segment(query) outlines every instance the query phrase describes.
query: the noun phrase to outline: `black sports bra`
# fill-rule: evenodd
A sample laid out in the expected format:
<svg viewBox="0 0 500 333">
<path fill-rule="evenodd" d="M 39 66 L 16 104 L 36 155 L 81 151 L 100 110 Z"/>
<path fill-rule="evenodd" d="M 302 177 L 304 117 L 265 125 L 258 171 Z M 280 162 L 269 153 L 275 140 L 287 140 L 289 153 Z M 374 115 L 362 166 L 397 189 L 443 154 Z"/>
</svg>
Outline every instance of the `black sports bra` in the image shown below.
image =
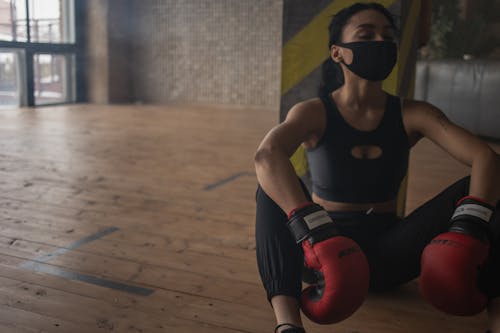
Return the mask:
<svg viewBox="0 0 500 333">
<path fill-rule="evenodd" d="M 398 97 L 387 94 L 387 100 L 384 115 L 377 128 L 370 131 L 363 131 L 354 128 L 345 121 L 335 104 L 330 94 L 321 97 L 326 109 L 327 121 L 325 133 L 315 148 L 307 150 L 307 157 L 312 180 L 313 192 L 322 199 L 331 201 L 355 203 L 370 203 L 387 201 L 396 198 L 401 182 L 407 173 L 409 152 L 409 141 L 403 124 L 401 110 L 401 103 Z M 379 147 L 382 153 L 376 158 L 368 159 L 355 157 L 352 153 L 353 148 L 366 145 Z"/>
</svg>

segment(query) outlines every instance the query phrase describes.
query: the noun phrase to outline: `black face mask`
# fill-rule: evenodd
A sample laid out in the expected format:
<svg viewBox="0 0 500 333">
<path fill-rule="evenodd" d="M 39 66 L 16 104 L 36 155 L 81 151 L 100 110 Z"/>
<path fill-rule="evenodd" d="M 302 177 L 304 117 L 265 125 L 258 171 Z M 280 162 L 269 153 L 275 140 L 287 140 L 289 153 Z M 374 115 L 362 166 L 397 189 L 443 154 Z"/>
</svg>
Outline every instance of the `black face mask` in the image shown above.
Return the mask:
<svg viewBox="0 0 500 333">
<path fill-rule="evenodd" d="M 352 50 L 353 55 L 353 59 L 351 64 L 347 64 L 343 62 L 348 68 L 351 71 L 362 78 L 371 81 L 382 81 L 388 77 L 396 63 L 397 59 L 397 48 L 396 43 L 388 41 L 366 41 L 362 42 L 338 43 L 334 44 Z"/>
</svg>

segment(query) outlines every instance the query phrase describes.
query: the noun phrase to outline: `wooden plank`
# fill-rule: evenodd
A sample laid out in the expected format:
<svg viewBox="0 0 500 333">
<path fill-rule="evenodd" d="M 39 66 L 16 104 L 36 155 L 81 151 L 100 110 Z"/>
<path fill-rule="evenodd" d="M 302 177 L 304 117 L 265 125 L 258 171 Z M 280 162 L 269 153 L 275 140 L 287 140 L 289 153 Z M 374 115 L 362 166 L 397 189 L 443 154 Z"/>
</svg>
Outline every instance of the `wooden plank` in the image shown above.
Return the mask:
<svg viewBox="0 0 500 333">
<path fill-rule="evenodd" d="M 218 277 L 252 284 L 256 284 L 257 276 L 256 267 L 250 268 L 248 264 L 236 259 L 185 252 L 174 252 L 162 247 L 154 248 L 148 245 L 132 247 L 121 243 L 117 248 L 108 242 L 98 240 L 84 245 L 77 249 L 68 251 L 63 255 L 54 257 L 48 262 L 59 265 L 65 266 L 69 263 L 81 269 L 85 267 L 101 267 L 106 272 L 110 265 L 120 267 L 119 271 L 114 271 L 117 277 L 135 276 L 137 271 L 146 269 L 150 266 L 161 268 L 192 272 L 192 273 L 210 277 Z M 0 236 L 0 248 L 6 253 L 10 251 L 22 251 L 27 259 L 35 259 L 55 252 L 61 248 L 47 244 Z M 209 260 L 211 265 L 198 265 Z M 115 249 L 120 248 L 120 253 Z"/>
<path fill-rule="evenodd" d="M 39 314 L 34 312 L 14 307 L 9 304 L 5 304 L 5 301 L 12 302 L 13 300 L 0 296 L 0 322 L 9 329 L 1 332 L 9 333 L 19 331 L 22 332 L 34 332 L 38 333 L 43 332 L 68 332 L 94 333 L 99 332 L 95 326 L 88 326 L 80 324 L 76 324 L 62 319 Z"/>
<path fill-rule="evenodd" d="M 49 184 L 39 184 L 26 187 L 18 185 L 24 181 L 19 180 L 15 189 L 9 189 L 9 186 L 4 184 L 4 191 L 1 196 L 4 202 L 2 207 L 11 201 L 19 201 L 20 196 L 26 204 L 40 205 L 54 209 L 63 209 L 72 208 L 78 211 L 87 210 L 109 214 L 122 214 L 126 212 L 138 212 L 142 214 L 150 214 L 154 216 L 171 213 L 180 214 L 184 216 L 210 218 L 222 220 L 231 223 L 242 225 L 248 224 L 248 219 L 253 219 L 255 205 L 254 200 L 256 186 L 252 179 L 251 184 L 242 184 L 242 180 L 237 184 L 238 190 L 230 192 L 234 184 L 227 185 L 224 191 L 209 193 L 198 191 L 191 191 L 177 192 L 173 190 L 163 196 L 154 197 L 143 193 L 132 195 L 125 189 L 121 195 L 116 190 L 112 192 L 94 188 L 90 190 L 76 189 L 67 189 L 68 185 L 62 185 L 66 189 L 61 189 L 59 185 Z M 240 186 L 246 185 L 249 191 L 242 192 Z M 224 199 L 224 195 L 231 195 L 233 199 Z M 244 199 L 245 205 L 240 199 Z"/>
<path fill-rule="evenodd" d="M 156 233 L 152 233 L 149 228 L 145 228 L 144 224 L 136 224 L 132 223 L 125 225 L 127 218 L 111 217 L 106 219 L 106 224 L 84 221 L 78 220 L 50 218 L 49 216 L 41 218 L 40 214 L 36 213 L 36 218 L 30 218 L 29 213 L 33 214 L 33 210 L 24 209 L 13 211 L 0 211 L 0 217 L 4 217 L 4 223 L 0 227 L 0 231 L 6 236 L 45 243 L 64 247 L 77 239 L 85 237 L 90 233 L 115 225 L 120 225 L 122 229 L 106 237 L 104 241 L 115 241 L 111 246 L 116 248 L 121 243 L 127 243 L 133 246 L 146 246 L 150 247 L 167 246 L 166 250 L 174 252 L 190 251 L 232 258 L 245 261 L 254 260 L 254 254 L 255 242 L 253 236 L 253 228 L 243 228 L 233 225 L 228 225 L 223 222 L 202 221 L 204 228 L 198 228 L 196 233 L 193 233 L 193 223 L 188 220 L 178 218 L 175 222 L 163 223 L 157 227 Z M 148 226 L 154 226 L 153 218 Z"/>
<path fill-rule="evenodd" d="M 32 271 L 25 271 L 19 268 L 20 260 L 13 257 L 1 256 L 0 276 L 38 285 L 40 289 L 45 287 L 106 301 L 117 307 L 131 310 L 143 311 L 160 316 L 171 316 L 183 319 L 204 322 L 223 327 L 236 324 L 236 328 L 245 331 L 258 332 L 266 329 L 266 324 L 271 318 L 271 314 L 262 312 L 259 307 L 238 304 L 207 298 L 203 298 L 183 293 L 178 293 L 163 289 L 159 289 L 153 294 L 147 297 L 132 295 L 114 290 L 104 290 L 97 286 L 85 284 L 80 282 L 63 279 Z M 261 304 L 266 305 L 265 301 Z"/>
<path fill-rule="evenodd" d="M 214 229 L 223 231 L 216 233 L 203 230 L 192 234 L 193 227 L 182 221 L 165 230 L 165 234 L 153 233 L 142 227 L 125 227 L 105 237 L 102 241 L 108 242 L 113 249 L 109 254 L 113 255 L 123 242 L 131 246 L 164 247 L 167 252 L 190 252 L 232 258 L 242 261 L 253 261 L 255 256 L 255 241 L 251 231 L 243 232 L 241 228 L 208 222 Z M 13 213 L 0 211 L 0 219 L 4 218 L 3 223 L 0 227 L 0 231 L 4 235 L 12 238 L 44 243 L 50 245 L 64 247 L 79 239 L 86 237 L 93 230 L 102 230 L 112 225 L 121 225 L 121 223 L 113 223 L 113 219 L 109 219 L 109 224 L 87 223 L 83 226 L 81 221 L 73 221 L 69 219 L 62 219 L 57 222 L 55 218 L 49 221 L 42 220 L 38 214 L 36 219 L 27 219 L 25 215 L 19 216 Z M 216 229 L 217 224 L 222 229 Z"/>
<path fill-rule="evenodd" d="M 104 301 L 45 287 L 41 288 L 38 284 L 20 283 L 16 280 L 0 277 L 0 304 L 6 304 L 11 307 L 70 322 L 80 326 L 94 327 L 94 329 L 102 329 L 110 331 L 114 331 L 163 332 L 167 330 L 174 330 L 180 332 L 191 332 L 197 329 L 202 329 L 206 332 L 215 333 L 215 332 L 234 333 L 234 330 L 208 324 L 169 317 L 167 308 L 159 315 L 141 312 L 136 309 L 132 310 L 124 307 L 119 307 Z"/>
<path fill-rule="evenodd" d="M 1 323 L 2 319 L 0 317 L 0 332 L 17 333 L 38 333 L 41 331 L 38 329 L 25 327 L 21 327 L 19 323 L 14 323 L 10 320 L 6 323 Z M 2 312 L 1 307 L 0 305 L 0 312 Z"/>
<path fill-rule="evenodd" d="M 161 266 L 142 263 L 131 262 L 127 260 L 76 252 L 71 252 L 61 256 L 57 257 L 45 263 L 52 267 L 97 277 L 126 284 L 155 289 L 163 289 L 238 303 L 247 304 L 252 301 L 255 306 L 255 300 L 247 295 L 263 293 L 256 279 L 249 282 L 236 279 L 199 273 L 168 266 L 168 263 Z M 45 246 L 34 246 L 30 248 L 24 244 L 25 248 L 17 248 L 14 242 L 14 246 L 1 245 L 1 254 L 12 256 L 24 261 L 32 259 L 41 254 L 42 255 L 47 253 Z M 230 290 L 226 286 L 231 286 Z"/>
</svg>

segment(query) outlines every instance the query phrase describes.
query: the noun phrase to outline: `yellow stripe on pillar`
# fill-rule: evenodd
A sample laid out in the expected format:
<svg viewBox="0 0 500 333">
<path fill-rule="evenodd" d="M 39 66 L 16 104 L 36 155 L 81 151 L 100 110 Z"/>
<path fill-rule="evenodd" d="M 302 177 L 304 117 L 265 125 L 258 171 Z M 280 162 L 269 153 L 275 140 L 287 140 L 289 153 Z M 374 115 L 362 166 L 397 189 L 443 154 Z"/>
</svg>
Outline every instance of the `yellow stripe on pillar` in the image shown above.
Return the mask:
<svg viewBox="0 0 500 333">
<path fill-rule="evenodd" d="M 399 48 L 399 54 L 398 63 L 395 69 L 384 83 L 384 89 L 390 93 L 395 95 L 399 93 L 402 81 L 405 79 L 414 81 L 414 77 L 408 78 L 403 77 L 408 65 L 414 66 L 414 64 L 409 64 L 408 62 L 414 42 L 413 38 L 414 38 L 420 13 L 421 1 L 411 1 L 411 6 L 409 10 L 403 30 Z M 406 198 L 408 179 L 408 172 L 400 186 L 397 198 L 397 212 L 398 216 L 403 217 L 405 214 Z M 404 96 L 408 98 L 413 96 Z"/>
<path fill-rule="evenodd" d="M 398 95 L 400 86 L 403 78 L 413 44 L 413 38 L 416 29 L 420 11 L 421 1 L 411 1 L 411 5 L 408 16 L 406 19 L 405 25 L 403 29 L 401 39 L 399 44 L 398 61 L 394 69 L 386 80 L 384 81 L 383 86 L 384 90 L 394 95 Z"/>
</svg>

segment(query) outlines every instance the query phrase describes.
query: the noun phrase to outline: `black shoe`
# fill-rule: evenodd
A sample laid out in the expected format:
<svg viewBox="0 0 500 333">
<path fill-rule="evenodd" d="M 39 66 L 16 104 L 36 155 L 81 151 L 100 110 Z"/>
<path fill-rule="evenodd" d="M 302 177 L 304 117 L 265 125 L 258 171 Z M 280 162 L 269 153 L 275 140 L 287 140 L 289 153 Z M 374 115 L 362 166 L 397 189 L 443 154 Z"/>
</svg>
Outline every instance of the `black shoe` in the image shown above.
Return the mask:
<svg viewBox="0 0 500 333">
<path fill-rule="evenodd" d="M 300 327 L 293 324 L 287 323 L 283 323 L 278 325 L 277 325 L 274 331 L 274 333 L 278 333 L 277 332 L 280 327 L 286 326 L 290 326 L 289 327 L 280 332 L 282 333 L 306 333 L 303 327 Z"/>
</svg>

